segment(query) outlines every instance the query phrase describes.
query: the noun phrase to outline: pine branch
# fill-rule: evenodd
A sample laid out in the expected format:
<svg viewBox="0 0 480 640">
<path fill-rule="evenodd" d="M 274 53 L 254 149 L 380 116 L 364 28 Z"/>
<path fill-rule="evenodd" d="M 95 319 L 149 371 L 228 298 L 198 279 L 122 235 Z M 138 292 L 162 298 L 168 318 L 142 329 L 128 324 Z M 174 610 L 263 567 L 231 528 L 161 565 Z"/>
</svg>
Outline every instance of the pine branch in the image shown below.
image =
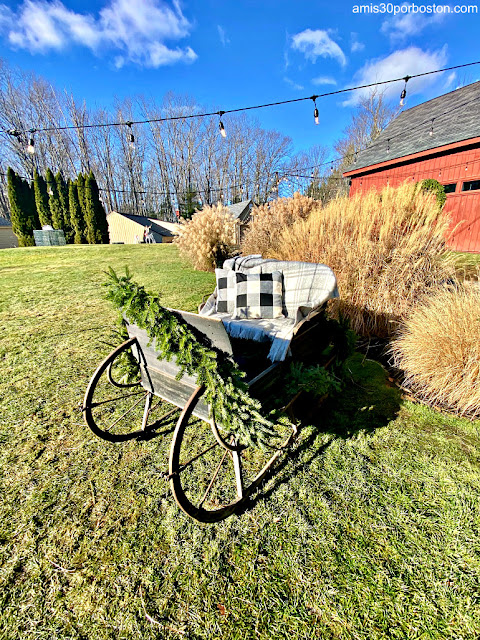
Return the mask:
<svg viewBox="0 0 480 640">
<path fill-rule="evenodd" d="M 125 276 L 120 276 L 110 267 L 108 272 L 107 291 L 106 297 L 121 311 L 128 321 L 147 331 L 150 340 L 149 345 L 155 344 L 159 359 L 175 360 L 179 368 L 178 378 L 185 374 L 197 377 L 198 384 L 205 386 L 205 401 L 219 426 L 227 435 L 231 435 L 245 443 L 263 446 L 267 444 L 269 438 L 275 436 L 274 424 L 262 414 L 260 402 L 248 395 L 248 386 L 243 379 L 245 374 L 236 364 L 211 346 L 200 341 L 185 321 L 175 313 L 161 305 L 159 296 L 147 291 L 144 287 L 133 282 L 130 273 L 127 268 Z"/>
</svg>

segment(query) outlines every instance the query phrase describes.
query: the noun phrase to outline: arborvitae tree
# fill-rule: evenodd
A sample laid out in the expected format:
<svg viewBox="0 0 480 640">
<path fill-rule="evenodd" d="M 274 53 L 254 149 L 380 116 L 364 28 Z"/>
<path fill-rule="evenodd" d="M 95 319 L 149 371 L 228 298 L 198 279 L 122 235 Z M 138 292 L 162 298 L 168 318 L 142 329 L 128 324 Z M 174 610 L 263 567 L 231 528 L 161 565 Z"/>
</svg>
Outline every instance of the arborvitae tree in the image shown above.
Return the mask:
<svg viewBox="0 0 480 640">
<path fill-rule="evenodd" d="M 85 225 L 78 194 L 77 183 L 69 180 L 68 186 L 69 202 L 70 223 L 74 233 L 74 244 L 85 244 Z"/>
<path fill-rule="evenodd" d="M 13 231 L 18 238 L 19 246 L 34 246 L 34 242 L 30 220 L 27 213 L 24 209 L 22 199 L 22 181 L 20 177 L 16 175 L 12 168 L 8 166 L 7 173 L 7 187 L 10 207 L 12 227 Z"/>
<path fill-rule="evenodd" d="M 108 228 L 105 211 L 99 199 L 99 192 L 97 184 L 92 172 L 86 177 L 84 194 L 85 198 L 86 214 L 85 218 L 87 226 L 87 241 L 91 244 L 109 243 Z"/>
<path fill-rule="evenodd" d="M 64 224 L 63 214 L 56 183 L 52 171 L 48 168 L 46 171 L 46 177 L 47 189 L 49 196 L 49 208 L 53 227 L 59 230 L 63 230 Z"/>
<path fill-rule="evenodd" d="M 63 175 L 60 170 L 56 175 L 55 179 L 64 223 L 64 230 L 67 243 L 72 243 L 74 238 L 74 233 L 70 223 L 69 202 L 69 197 L 67 185 L 63 177 Z"/>
<path fill-rule="evenodd" d="M 37 211 L 41 225 L 51 225 L 52 223 L 49 205 L 47 186 L 45 179 L 35 170 L 34 173 L 34 185 L 35 199 Z"/>
<path fill-rule="evenodd" d="M 78 198 L 82 214 L 84 220 L 86 220 L 86 216 L 85 193 L 85 178 L 82 173 L 79 173 L 76 182 L 77 186 Z"/>
<path fill-rule="evenodd" d="M 33 238 L 33 230 L 40 229 L 40 223 L 36 207 L 34 189 L 33 183 L 26 180 L 21 179 L 20 196 L 21 194 L 21 205 L 27 221 L 27 226 L 29 233 Z"/>
<path fill-rule="evenodd" d="M 101 243 L 105 244 L 109 244 L 109 239 L 108 224 L 105 209 L 100 199 L 100 195 L 97 182 L 92 171 L 91 170 L 88 179 L 89 188 L 91 191 L 96 213 L 96 219 L 97 229 L 100 233 Z"/>
</svg>

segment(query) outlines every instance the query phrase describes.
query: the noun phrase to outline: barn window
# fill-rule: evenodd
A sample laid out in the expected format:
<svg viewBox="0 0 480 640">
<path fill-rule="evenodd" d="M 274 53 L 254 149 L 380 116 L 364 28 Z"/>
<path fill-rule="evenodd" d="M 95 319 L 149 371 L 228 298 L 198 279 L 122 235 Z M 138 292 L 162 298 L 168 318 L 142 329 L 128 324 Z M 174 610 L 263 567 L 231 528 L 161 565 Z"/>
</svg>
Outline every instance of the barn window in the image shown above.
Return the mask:
<svg viewBox="0 0 480 640">
<path fill-rule="evenodd" d="M 450 193 L 454 193 L 456 189 L 456 183 L 449 183 L 451 184 L 447 184 L 443 185 L 445 193 L 447 194 Z"/>
<path fill-rule="evenodd" d="M 480 190 L 480 180 L 473 180 L 475 181 L 470 181 L 464 182 L 462 187 L 462 191 L 465 191 Z"/>
</svg>

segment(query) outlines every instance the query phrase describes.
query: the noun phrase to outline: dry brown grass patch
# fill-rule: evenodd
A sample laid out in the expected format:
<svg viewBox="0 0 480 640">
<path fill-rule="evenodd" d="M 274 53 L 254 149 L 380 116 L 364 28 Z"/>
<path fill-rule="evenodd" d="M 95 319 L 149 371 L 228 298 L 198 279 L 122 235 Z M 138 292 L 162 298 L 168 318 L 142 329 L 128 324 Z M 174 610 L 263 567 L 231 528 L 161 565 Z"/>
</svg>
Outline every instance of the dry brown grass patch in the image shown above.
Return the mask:
<svg viewBox="0 0 480 640">
<path fill-rule="evenodd" d="M 266 204 L 254 207 L 252 211 L 252 219 L 241 242 L 241 250 L 244 255 L 255 254 L 261 254 L 264 258 L 269 257 L 278 250 L 283 231 L 296 221 L 307 217 L 315 207 L 319 207 L 320 203 L 297 192 L 291 197 L 278 199 Z"/>
<path fill-rule="evenodd" d="M 405 384 L 414 393 L 429 404 L 436 405 L 465 416 L 480 417 L 480 287 L 477 283 L 466 286 L 444 287 L 428 298 L 412 310 L 392 344 L 395 365 L 405 372 Z"/>
<path fill-rule="evenodd" d="M 291 227 L 284 230 L 277 249 L 272 252 L 273 257 L 289 260 L 299 260 L 325 263 L 333 269 L 338 279 L 340 299 L 336 304 L 337 309 L 350 318 L 354 330 L 361 335 L 384 337 L 392 335 L 400 319 L 404 317 L 412 305 L 425 290 L 455 276 L 452 261 L 445 259 L 445 234 L 449 223 L 437 205 L 434 195 L 422 193 L 416 185 L 405 184 L 397 188 L 387 187 L 380 193 L 373 191 L 350 198 L 344 197 L 333 200 L 324 209 L 316 208 L 307 219 L 295 222 Z"/>
<path fill-rule="evenodd" d="M 205 206 L 202 211 L 195 213 L 191 219 L 183 224 L 178 237 L 175 241 L 179 248 L 181 254 L 189 260 L 196 270 L 211 271 L 233 252 L 235 240 L 235 221 L 233 217 L 225 207 L 221 205 Z"/>
</svg>

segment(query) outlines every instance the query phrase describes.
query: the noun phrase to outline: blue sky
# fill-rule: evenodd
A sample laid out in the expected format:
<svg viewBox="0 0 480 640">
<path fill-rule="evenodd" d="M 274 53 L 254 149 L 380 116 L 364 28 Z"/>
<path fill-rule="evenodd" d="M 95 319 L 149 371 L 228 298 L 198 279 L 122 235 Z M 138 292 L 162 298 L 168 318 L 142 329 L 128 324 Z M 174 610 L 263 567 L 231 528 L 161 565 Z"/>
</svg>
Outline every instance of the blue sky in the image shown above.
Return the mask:
<svg viewBox="0 0 480 640">
<path fill-rule="evenodd" d="M 364 14 L 354 13 L 355 2 L 322 2 L 315 0 L 102 0 L 98 2 L 74 0 L 29 0 L 0 4 L 0 56 L 25 70 L 33 70 L 59 88 L 65 88 L 91 106 L 110 107 L 116 97 L 140 94 L 160 99 L 168 91 L 190 95 L 203 105 L 226 109 L 312 95 L 359 84 L 480 60 L 480 2 L 476 13 L 460 15 L 449 14 L 391 13 Z M 332 145 L 349 121 L 359 93 L 319 99 L 320 125 L 313 124 L 313 103 L 307 102 L 251 112 L 265 128 L 273 128 L 291 137 L 297 150 L 316 144 Z M 408 82 L 407 108 L 480 78 L 480 66 Z M 404 84 L 388 85 L 388 96 L 397 101 Z M 228 133 L 227 114 L 223 119 Z"/>
</svg>

